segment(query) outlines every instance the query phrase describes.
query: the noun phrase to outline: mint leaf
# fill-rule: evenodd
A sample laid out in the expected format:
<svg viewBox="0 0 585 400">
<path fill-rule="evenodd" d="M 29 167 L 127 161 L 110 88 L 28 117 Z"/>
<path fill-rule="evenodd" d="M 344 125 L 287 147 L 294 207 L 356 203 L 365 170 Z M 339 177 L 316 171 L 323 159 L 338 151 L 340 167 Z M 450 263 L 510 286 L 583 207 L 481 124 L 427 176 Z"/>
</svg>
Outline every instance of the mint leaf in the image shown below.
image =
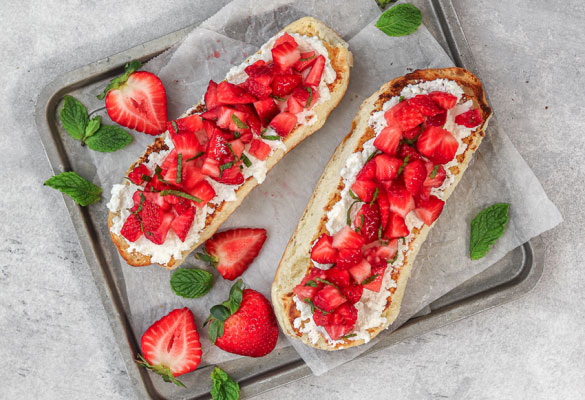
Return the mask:
<svg viewBox="0 0 585 400">
<path fill-rule="evenodd" d="M 312 88 L 308 87 L 306 87 L 304 88 L 308 91 L 309 95 L 305 105 L 304 108 L 309 108 L 309 107 L 311 104 L 313 97 L 313 92 Z"/>
<path fill-rule="evenodd" d="M 101 196 L 102 190 L 101 188 L 86 180 L 78 174 L 74 172 L 64 172 L 50 178 L 44 182 L 44 185 L 54 188 L 68 195 L 77 203 L 82 206 L 84 206 L 98 202 Z"/>
<path fill-rule="evenodd" d="M 209 292 L 213 284 L 213 276 L 209 272 L 199 269 L 190 269 L 180 268 L 173 273 L 170 280 L 170 284 L 173 291 L 176 295 L 186 298 L 198 298 L 203 296 Z"/>
<path fill-rule="evenodd" d="M 228 376 L 229 375 L 219 368 L 215 367 L 211 374 L 212 384 L 211 395 L 213 400 L 239 400 L 239 393 L 240 389 L 238 383 Z"/>
<path fill-rule="evenodd" d="M 64 98 L 64 105 L 60 113 L 60 118 L 63 126 L 70 136 L 80 141 L 84 136 L 88 122 L 88 116 L 87 111 L 84 105 L 72 96 L 66 95 Z"/>
<path fill-rule="evenodd" d="M 234 114 L 232 114 L 231 118 L 234 123 L 238 128 L 243 129 L 248 129 L 249 127 Z"/>
<path fill-rule="evenodd" d="M 483 210 L 474 217 L 471 222 L 470 249 L 470 256 L 472 260 L 477 260 L 484 257 L 496 240 L 501 237 L 505 230 L 509 218 L 508 215 L 510 205 L 507 203 L 497 203 Z"/>
<path fill-rule="evenodd" d="M 381 15 L 376 24 L 376 27 L 389 36 L 405 36 L 411 34 L 417 30 L 422 21 L 422 16 L 420 10 L 416 7 L 410 4 L 399 4 L 386 11 Z"/>
<path fill-rule="evenodd" d="M 261 134 L 261 138 L 267 140 L 281 140 L 281 137 L 277 135 L 267 135 Z"/>
<path fill-rule="evenodd" d="M 179 190 L 172 190 L 168 189 L 170 190 L 164 190 L 160 192 L 160 196 L 174 195 L 178 197 L 180 197 L 197 202 L 197 203 L 201 203 L 202 201 L 201 199 L 197 197 L 181 191 Z"/>
<path fill-rule="evenodd" d="M 101 123 L 101 118 L 100 116 L 96 116 L 90 120 L 85 130 L 83 141 L 85 141 L 95 133 L 97 132 L 100 127 Z"/>
<path fill-rule="evenodd" d="M 116 89 L 120 86 L 125 83 L 131 74 L 135 71 L 141 67 L 141 63 L 137 60 L 133 60 L 125 65 L 125 70 L 124 74 L 118 77 L 113 79 L 107 86 L 102 93 L 97 96 L 98 99 L 102 100 L 107 94 L 110 90 Z"/>
<path fill-rule="evenodd" d="M 101 152 L 113 152 L 121 149 L 131 143 L 133 139 L 131 135 L 121 128 L 114 126 L 102 125 L 93 135 L 86 139 L 86 144 L 90 149 Z"/>
</svg>

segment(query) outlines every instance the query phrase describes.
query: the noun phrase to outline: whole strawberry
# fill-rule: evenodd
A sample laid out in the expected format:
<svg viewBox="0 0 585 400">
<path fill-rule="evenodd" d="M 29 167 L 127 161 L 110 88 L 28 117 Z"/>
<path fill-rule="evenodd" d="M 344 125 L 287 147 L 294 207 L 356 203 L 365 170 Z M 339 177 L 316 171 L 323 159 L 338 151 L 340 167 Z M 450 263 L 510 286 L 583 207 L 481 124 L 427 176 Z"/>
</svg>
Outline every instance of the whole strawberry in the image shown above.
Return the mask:
<svg viewBox="0 0 585 400">
<path fill-rule="evenodd" d="M 260 293 L 251 289 L 243 289 L 243 281 L 239 280 L 231 287 L 229 299 L 223 303 L 210 308 L 211 314 L 205 323 L 209 323 L 209 338 L 221 349 L 228 352 L 245 356 L 256 357 L 261 357 L 266 355 L 274 349 L 278 338 L 278 328 L 275 315 L 269 301 Z"/>
</svg>

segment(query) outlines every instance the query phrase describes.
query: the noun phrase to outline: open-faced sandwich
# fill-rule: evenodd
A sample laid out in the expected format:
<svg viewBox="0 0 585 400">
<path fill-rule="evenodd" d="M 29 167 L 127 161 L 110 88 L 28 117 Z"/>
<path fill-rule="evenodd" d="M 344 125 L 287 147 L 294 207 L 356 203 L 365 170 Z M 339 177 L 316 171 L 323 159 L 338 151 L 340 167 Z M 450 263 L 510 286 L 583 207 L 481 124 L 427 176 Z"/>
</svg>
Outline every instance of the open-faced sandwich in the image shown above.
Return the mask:
<svg viewBox="0 0 585 400">
<path fill-rule="evenodd" d="M 337 148 L 320 179 L 312 197 L 282 257 L 272 288 L 272 302 L 281 327 L 286 334 L 316 348 L 327 350 L 342 349 L 366 343 L 396 320 L 415 258 L 430 229 L 441 213 L 445 202 L 461 178 L 483 137 L 491 113 L 480 81 L 469 71 L 459 68 L 416 71 L 388 82 L 377 92 L 364 101 L 352 124 L 352 129 Z"/>
<path fill-rule="evenodd" d="M 210 237 L 238 206 L 252 189 L 264 181 L 267 172 L 290 150 L 321 127 L 344 95 L 348 84 L 352 57 L 347 45 L 333 30 L 314 18 L 305 17 L 289 25 L 264 45 L 241 65 L 231 69 L 224 81 L 217 83 L 211 81 L 202 102 L 185 113 L 182 118 L 168 122 L 166 130 L 127 171 L 127 180 L 113 187 L 108 222 L 112 239 L 127 264 L 141 266 L 155 263 L 170 269 L 179 266 L 189 253 Z"/>
</svg>

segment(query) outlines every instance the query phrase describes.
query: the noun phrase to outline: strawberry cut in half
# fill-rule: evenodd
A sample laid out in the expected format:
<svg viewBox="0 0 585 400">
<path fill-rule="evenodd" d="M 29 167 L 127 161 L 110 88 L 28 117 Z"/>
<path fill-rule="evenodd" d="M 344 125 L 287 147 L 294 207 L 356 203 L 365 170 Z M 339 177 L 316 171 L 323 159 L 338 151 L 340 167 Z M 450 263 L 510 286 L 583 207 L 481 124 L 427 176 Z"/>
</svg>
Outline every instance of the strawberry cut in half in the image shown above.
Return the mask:
<svg viewBox="0 0 585 400">
<path fill-rule="evenodd" d="M 267 237 L 265 229 L 242 228 L 238 228 L 217 233 L 205 243 L 205 252 L 194 255 L 199 259 L 208 262 L 217 268 L 224 279 L 233 280 L 240 276 L 249 266 L 258 255 Z"/>
<path fill-rule="evenodd" d="M 182 387 L 186 386 L 175 377 L 194 371 L 200 363 L 202 354 L 199 337 L 192 312 L 187 308 L 173 310 L 150 326 L 142 336 L 141 341 L 142 356 L 138 355 L 141 360 L 137 364 L 145 367 L 162 376 L 164 382 L 171 382 Z"/>
<path fill-rule="evenodd" d="M 144 71 L 137 71 L 141 66 L 140 61 L 132 61 L 125 66 L 125 73 L 121 76 L 112 80 L 101 94 L 97 96 L 100 100 L 105 97 L 106 110 L 112 121 L 129 128 L 152 135 L 157 135 L 165 131 L 167 119 L 167 108 L 166 91 L 160 79 L 152 73 Z"/>
<path fill-rule="evenodd" d="M 322 264 L 329 264 L 337 262 L 337 258 L 338 250 L 332 247 L 333 239 L 330 235 L 324 234 L 317 240 L 311 251 L 311 259 L 316 262 Z"/>
</svg>

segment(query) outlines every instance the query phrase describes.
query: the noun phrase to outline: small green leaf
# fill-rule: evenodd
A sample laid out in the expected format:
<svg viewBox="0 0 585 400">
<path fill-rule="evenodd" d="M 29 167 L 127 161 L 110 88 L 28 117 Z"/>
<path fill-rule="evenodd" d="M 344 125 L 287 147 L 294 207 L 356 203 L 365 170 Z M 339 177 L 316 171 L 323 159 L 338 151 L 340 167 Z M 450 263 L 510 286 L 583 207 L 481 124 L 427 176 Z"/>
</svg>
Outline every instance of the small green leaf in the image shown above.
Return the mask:
<svg viewBox="0 0 585 400">
<path fill-rule="evenodd" d="M 304 302 L 310 305 L 311 307 L 311 312 L 314 313 L 315 309 L 315 307 L 311 299 L 309 298 L 304 298 L 303 301 Z"/>
<path fill-rule="evenodd" d="M 308 91 L 309 95 L 304 108 L 309 108 L 312 102 L 313 96 L 313 91 L 311 87 L 306 87 L 304 88 Z"/>
<path fill-rule="evenodd" d="M 181 191 L 179 190 L 172 190 L 168 189 L 170 190 L 164 190 L 160 192 L 160 196 L 174 195 L 178 197 L 180 197 L 197 202 L 197 203 L 201 203 L 202 201 L 201 199 L 197 197 Z"/>
<path fill-rule="evenodd" d="M 211 374 L 212 384 L 211 395 L 213 400 L 239 400 L 239 393 L 240 389 L 238 383 L 231 378 L 224 371 L 217 367 L 215 367 Z"/>
<path fill-rule="evenodd" d="M 90 149 L 101 152 L 113 152 L 122 149 L 132 142 L 133 139 L 131 135 L 121 128 L 113 126 L 102 125 L 91 137 L 87 138 L 85 142 Z"/>
<path fill-rule="evenodd" d="M 267 140 L 275 141 L 276 140 L 281 140 L 281 137 L 278 135 L 267 135 L 261 134 L 261 138 Z"/>
<path fill-rule="evenodd" d="M 202 151 L 199 152 L 194 156 L 190 158 L 185 161 L 186 162 L 192 161 L 204 155 L 205 153 Z"/>
<path fill-rule="evenodd" d="M 232 314 L 234 314 L 240 308 L 241 302 L 243 298 L 243 293 L 244 283 L 240 278 L 230 289 L 229 302 L 229 308 Z"/>
<path fill-rule="evenodd" d="M 171 185 L 171 182 L 166 181 L 162 176 L 162 168 L 158 165 L 156 165 L 155 170 L 155 175 L 158 179 L 161 182 L 166 184 Z"/>
<path fill-rule="evenodd" d="M 101 118 L 100 116 L 96 116 L 90 120 L 85 130 L 85 133 L 83 139 L 84 142 L 95 133 L 97 132 L 100 127 L 101 123 Z"/>
<path fill-rule="evenodd" d="M 241 137 L 241 133 L 236 131 L 231 132 L 233 133 L 235 139 L 237 139 Z"/>
<path fill-rule="evenodd" d="M 172 120 L 174 121 L 171 121 L 171 126 L 172 126 L 175 133 L 178 133 L 179 131 L 178 125 L 177 125 L 176 121 Z"/>
<path fill-rule="evenodd" d="M 177 158 L 177 163 L 176 178 L 176 182 L 177 184 L 181 183 L 182 169 L 182 153 L 178 153 Z"/>
<path fill-rule="evenodd" d="M 378 154 L 378 150 L 376 150 L 367 158 L 366 163 L 368 162 L 374 157 Z"/>
<path fill-rule="evenodd" d="M 113 90 L 124 84 L 132 73 L 141 67 L 141 63 L 137 60 L 133 60 L 125 65 L 125 70 L 124 74 L 120 76 L 113 79 L 106 87 L 103 92 L 96 97 L 101 100 L 105 97 L 110 90 Z"/>
<path fill-rule="evenodd" d="M 389 36 L 405 36 L 414 33 L 422 23 L 422 16 L 420 10 L 416 7 L 410 4 L 399 4 L 386 11 L 381 15 L 376 24 L 376 27 Z"/>
<path fill-rule="evenodd" d="M 366 285 L 374 281 L 380 274 L 375 274 L 367 278 L 362 281 L 361 285 Z"/>
<path fill-rule="evenodd" d="M 432 179 L 434 179 L 439 169 L 440 165 L 435 165 L 432 170 L 429 176 Z"/>
<path fill-rule="evenodd" d="M 483 258 L 493 245 L 497 239 L 501 237 L 504 232 L 509 219 L 508 214 L 510 205 L 507 203 L 497 203 L 483 210 L 472 219 L 471 224 L 470 247 L 470 256 L 472 260 L 477 260 Z"/>
<path fill-rule="evenodd" d="M 357 334 L 356 333 L 352 333 L 341 337 L 341 339 L 345 339 L 357 336 Z"/>
<path fill-rule="evenodd" d="M 403 163 L 399 168 L 397 174 L 398 175 L 400 175 L 402 172 L 404 168 L 408 163 L 410 158 L 410 155 L 407 155 L 404 159 Z"/>
<path fill-rule="evenodd" d="M 75 139 L 80 140 L 84 137 L 88 123 L 89 123 L 86 107 L 80 102 L 72 96 L 66 95 L 64 98 L 64 105 L 60 113 L 60 118 L 63 126 L 70 136 Z"/>
<path fill-rule="evenodd" d="M 228 169 L 232 167 L 233 167 L 233 162 L 230 162 L 220 165 L 220 178 L 222 177 L 224 170 Z"/>
<path fill-rule="evenodd" d="M 399 101 L 399 102 L 403 102 L 405 99 L 405 97 L 404 96 L 400 96 Z"/>
<path fill-rule="evenodd" d="M 398 251 L 397 251 L 392 259 L 387 261 L 387 264 L 392 264 L 397 260 L 398 256 Z"/>
<path fill-rule="evenodd" d="M 398 0 L 376 0 L 380 7 L 383 9 L 389 4 L 392 4 L 396 2 Z"/>
<path fill-rule="evenodd" d="M 325 284 L 328 285 L 332 286 L 336 288 L 339 288 L 335 284 L 327 280 L 320 278 L 316 277 L 315 280 Z"/>
<path fill-rule="evenodd" d="M 242 121 L 234 114 L 231 115 L 232 120 L 237 127 L 241 129 L 249 129 L 249 126 L 247 125 Z"/>
<path fill-rule="evenodd" d="M 218 335 L 219 327 L 220 323 L 219 321 L 215 319 L 211 319 L 210 323 L 209 324 L 208 333 L 210 340 L 214 343 L 216 342 Z"/>
<path fill-rule="evenodd" d="M 173 292 L 179 296 L 186 298 L 198 298 L 203 296 L 209 292 L 213 284 L 213 276 L 209 272 L 199 269 L 190 269 L 180 268 L 173 273 L 170 280 L 170 284 Z"/>
<path fill-rule="evenodd" d="M 161 376 L 165 382 L 173 383 L 180 387 L 187 388 L 182 382 L 175 378 L 171 371 L 169 367 L 162 365 L 152 365 L 139 354 L 138 357 L 140 359 L 135 361 L 137 364 L 151 370 Z"/>
<path fill-rule="evenodd" d="M 242 153 L 241 159 L 246 167 L 250 167 L 252 164 L 252 163 L 248 157 L 244 154 Z"/>
<path fill-rule="evenodd" d="M 371 206 L 373 205 L 377 198 L 379 194 L 379 189 L 377 186 L 374 192 L 372 200 L 369 204 Z"/>
<path fill-rule="evenodd" d="M 299 62 L 300 61 L 308 61 L 315 58 L 316 56 L 317 55 L 313 52 L 314 54 L 310 57 L 304 58 L 300 58 Z"/>
<path fill-rule="evenodd" d="M 348 209 L 347 213 L 346 220 L 347 225 L 351 226 L 352 221 L 351 220 L 351 211 L 354 205 L 359 203 L 362 202 L 361 200 L 357 200 L 353 202 Z"/>
<path fill-rule="evenodd" d="M 313 280 L 308 280 L 305 284 L 304 286 L 313 287 L 318 287 L 318 284 Z"/>
<path fill-rule="evenodd" d="M 269 96 L 278 101 L 286 101 L 286 99 L 275 95 L 270 94 L 272 95 Z"/>
<path fill-rule="evenodd" d="M 349 192 L 350 197 L 355 200 L 357 200 L 361 202 L 362 202 L 364 201 L 360 198 L 350 189 Z"/>
<path fill-rule="evenodd" d="M 83 178 L 78 174 L 74 172 L 64 172 L 52 177 L 45 181 L 44 185 L 54 188 L 68 195 L 77 203 L 82 206 L 96 203 L 100 200 L 102 189 Z"/>
</svg>

